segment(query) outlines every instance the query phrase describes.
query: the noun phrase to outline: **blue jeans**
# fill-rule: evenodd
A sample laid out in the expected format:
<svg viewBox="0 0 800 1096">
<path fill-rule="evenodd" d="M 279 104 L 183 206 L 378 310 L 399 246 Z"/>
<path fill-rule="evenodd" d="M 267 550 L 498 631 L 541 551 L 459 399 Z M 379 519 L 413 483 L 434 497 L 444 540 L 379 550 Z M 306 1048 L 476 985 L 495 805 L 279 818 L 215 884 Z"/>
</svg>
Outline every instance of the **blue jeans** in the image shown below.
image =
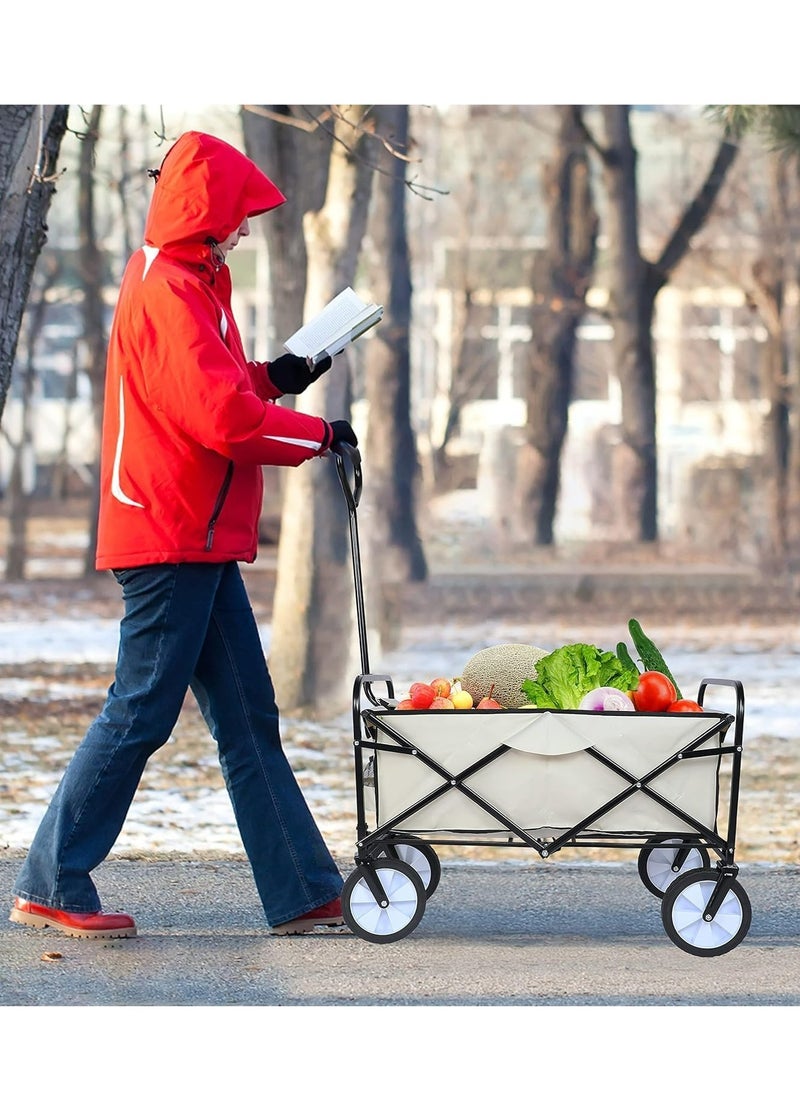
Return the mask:
<svg viewBox="0 0 800 1096">
<path fill-rule="evenodd" d="M 121 830 L 149 757 L 169 739 L 190 687 L 216 742 L 221 768 L 267 920 L 271 926 L 288 921 L 341 895 L 342 878 L 312 817 L 284 753 L 279 736 L 279 713 L 255 620 L 237 563 L 187 564 L 146 566 L 114 572 L 125 599 L 115 676 L 102 709 L 72 759 L 38 829 L 13 889 L 17 896 L 46 906 L 78 913 L 98 911 L 102 906 L 89 873 L 108 856 Z"/>
</svg>

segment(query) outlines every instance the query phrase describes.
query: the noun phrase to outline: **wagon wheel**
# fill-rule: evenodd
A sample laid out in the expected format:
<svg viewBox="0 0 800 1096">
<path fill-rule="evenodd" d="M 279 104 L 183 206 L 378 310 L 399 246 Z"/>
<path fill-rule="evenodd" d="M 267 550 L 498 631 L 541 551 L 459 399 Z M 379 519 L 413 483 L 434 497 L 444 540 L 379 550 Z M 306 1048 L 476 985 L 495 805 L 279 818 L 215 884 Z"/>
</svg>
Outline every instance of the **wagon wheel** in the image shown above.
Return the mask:
<svg viewBox="0 0 800 1096">
<path fill-rule="evenodd" d="M 751 906 L 745 891 L 736 879 L 728 879 L 726 892 L 719 908 L 709 921 L 704 916 L 704 910 L 720 878 L 718 870 L 697 869 L 680 876 L 667 888 L 662 903 L 662 920 L 668 936 L 681 949 L 695 956 L 716 956 L 731 951 L 745 938 L 751 924 Z"/>
<path fill-rule="evenodd" d="M 386 943 L 398 940 L 411 933 L 419 924 L 425 909 L 425 891 L 420 877 L 415 870 L 400 860 L 381 858 L 372 864 L 357 866 L 345 881 L 341 897 L 344 920 L 353 933 L 371 942 Z M 374 875 L 385 896 L 376 895 L 370 884 L 370 877 Z"/>
<path fill-rule="evenodd" d="M 423 884 L 427 899 L 433 894 L 438 886 L 441 876 L 441 866 L 438 856 L 432 847 L 424 843 L 408 843 L 391 841 L 387 845 L 388 852 L 383 850 L 378 855 L 382 857 L 387 856 L 398 859 L 407 864 L 417 872 Z"/>
<path fill-rule="evenodd" d="M 666 838 L 660 837 L 650 838 L 640 852 L 638 860 L 638 870 L 641 879 L 647 889 L 661 899 L 666 890 L 676 878 L 691 870 L 710 868 L 710 858 L 706 847 L 693 847 L 687 850 L 684 862 L 676 864 L 680 852 L 683 839 L 678 835 Z"/>
</svg>

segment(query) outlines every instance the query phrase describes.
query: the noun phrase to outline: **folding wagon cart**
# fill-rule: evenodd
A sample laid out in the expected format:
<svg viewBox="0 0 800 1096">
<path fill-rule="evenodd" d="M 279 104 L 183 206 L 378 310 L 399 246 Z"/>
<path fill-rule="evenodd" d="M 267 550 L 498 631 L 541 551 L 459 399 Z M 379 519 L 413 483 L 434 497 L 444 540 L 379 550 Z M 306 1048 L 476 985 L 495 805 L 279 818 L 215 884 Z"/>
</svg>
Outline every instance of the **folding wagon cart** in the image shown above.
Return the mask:
<svg viewBox="0 0 800 1096">
<path fill-rule="evenodd" d="M 731 951 L 746 937 L 751 921 L 751 904 L 737 876 L 735 845 L 744 722 L 744 689 L 738 680 L 704 677 L 697 693 L 702 708 L 708 688 L 724 690 L 734 711 L 660 713 L 542 709 L 398 710 L 391 676 L 370 673 L 357 518 L 363 481 L 359 450 L 341 444 L 333 454 L 349 511 L 361 669 L 352 689 L 357 824 L 355 868 L 345 881 L 342 896 L 343 917 L 351 930 L 365 940 L 383 944 L 404 938 L 417 927 L 440 880 L 441 866 L 433 845 L 529 848 L 546 860 L 565 848 L 639 848 L 638 871 L 645 888 L 660 900 L 663 927 L 673 944 L 695 956 L 715 956 Z M 720 778 L 729 779 L 726 811 L 720 801 Z M 719 815 L 727 822 L 720 833 Z"/>
</svg>

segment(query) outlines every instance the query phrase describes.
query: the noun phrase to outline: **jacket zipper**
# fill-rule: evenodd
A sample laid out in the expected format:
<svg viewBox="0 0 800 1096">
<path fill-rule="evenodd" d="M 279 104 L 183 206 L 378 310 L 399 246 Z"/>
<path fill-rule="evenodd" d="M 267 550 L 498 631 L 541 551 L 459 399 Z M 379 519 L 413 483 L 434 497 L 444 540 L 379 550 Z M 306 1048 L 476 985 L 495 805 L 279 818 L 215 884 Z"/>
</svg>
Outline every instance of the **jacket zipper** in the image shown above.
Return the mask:
<svg viewBox="0 0 800 1096">
<path fill-rule="evenodd" d="M 231 460 L 228 465 L 222 485 L 216 499 L 214 507 L 207 528 L 207 535 L 205 547 L 205 551 L 211 551 L 214 537 L 215 527 L 226 498 L 232 478 L 234 469 L 234 462 Z"/>
</svg>

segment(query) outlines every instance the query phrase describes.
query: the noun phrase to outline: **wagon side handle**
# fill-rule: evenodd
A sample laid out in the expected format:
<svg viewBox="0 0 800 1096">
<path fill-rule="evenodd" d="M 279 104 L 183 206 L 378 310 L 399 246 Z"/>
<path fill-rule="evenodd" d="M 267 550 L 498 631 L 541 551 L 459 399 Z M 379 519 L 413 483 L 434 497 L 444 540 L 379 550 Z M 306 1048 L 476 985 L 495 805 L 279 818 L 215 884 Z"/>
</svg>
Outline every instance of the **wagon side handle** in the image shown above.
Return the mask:
<svg viewBox="0 0 800 1096">
<path fill-rule="evenodd" d="M 743 738 L 745 702 L 744 698 L 744 691 L 742 683 L 737 680 L 722 678 L 704 678 L 700 683 L 698 691 L 698 704 L 702 707 L 704 703 L 705 692 L 708 685 L 726 686 L 734 689 L 736 698 L 735 730 L 734 739 L 736 745 L 741 746 Z"/>
<path fill-rule="evenodd" d="M 357 509 L 361 496 L 363 485 L 363 479 L 361 467 L 361 456 L 359 450 L 345 442 L 339 442 L 330 449 L 335 460 L 337 472 L 348 508 L 357 620 L 362 675 L 370 675 L 367 635 L 360 550 L 357 519 Z"/>
<path fill-rule="evenodd" d="M 738 805 L 742 759 L 745 705 L 743 685 L 740 681 L 722 678 L 705 678 L 701 681 L 698 691 L 698 704 L 703 705 L 707 685 L 714 685 L 732 688 L 735 692 L 736 700 L 736 708 L 731 776 L 729 810 L 727 836 L 727 847 L 723 861 L 723 865 L 733 865 L 735 854 L 735 847 L 738 819 Z"/>
</svg>

